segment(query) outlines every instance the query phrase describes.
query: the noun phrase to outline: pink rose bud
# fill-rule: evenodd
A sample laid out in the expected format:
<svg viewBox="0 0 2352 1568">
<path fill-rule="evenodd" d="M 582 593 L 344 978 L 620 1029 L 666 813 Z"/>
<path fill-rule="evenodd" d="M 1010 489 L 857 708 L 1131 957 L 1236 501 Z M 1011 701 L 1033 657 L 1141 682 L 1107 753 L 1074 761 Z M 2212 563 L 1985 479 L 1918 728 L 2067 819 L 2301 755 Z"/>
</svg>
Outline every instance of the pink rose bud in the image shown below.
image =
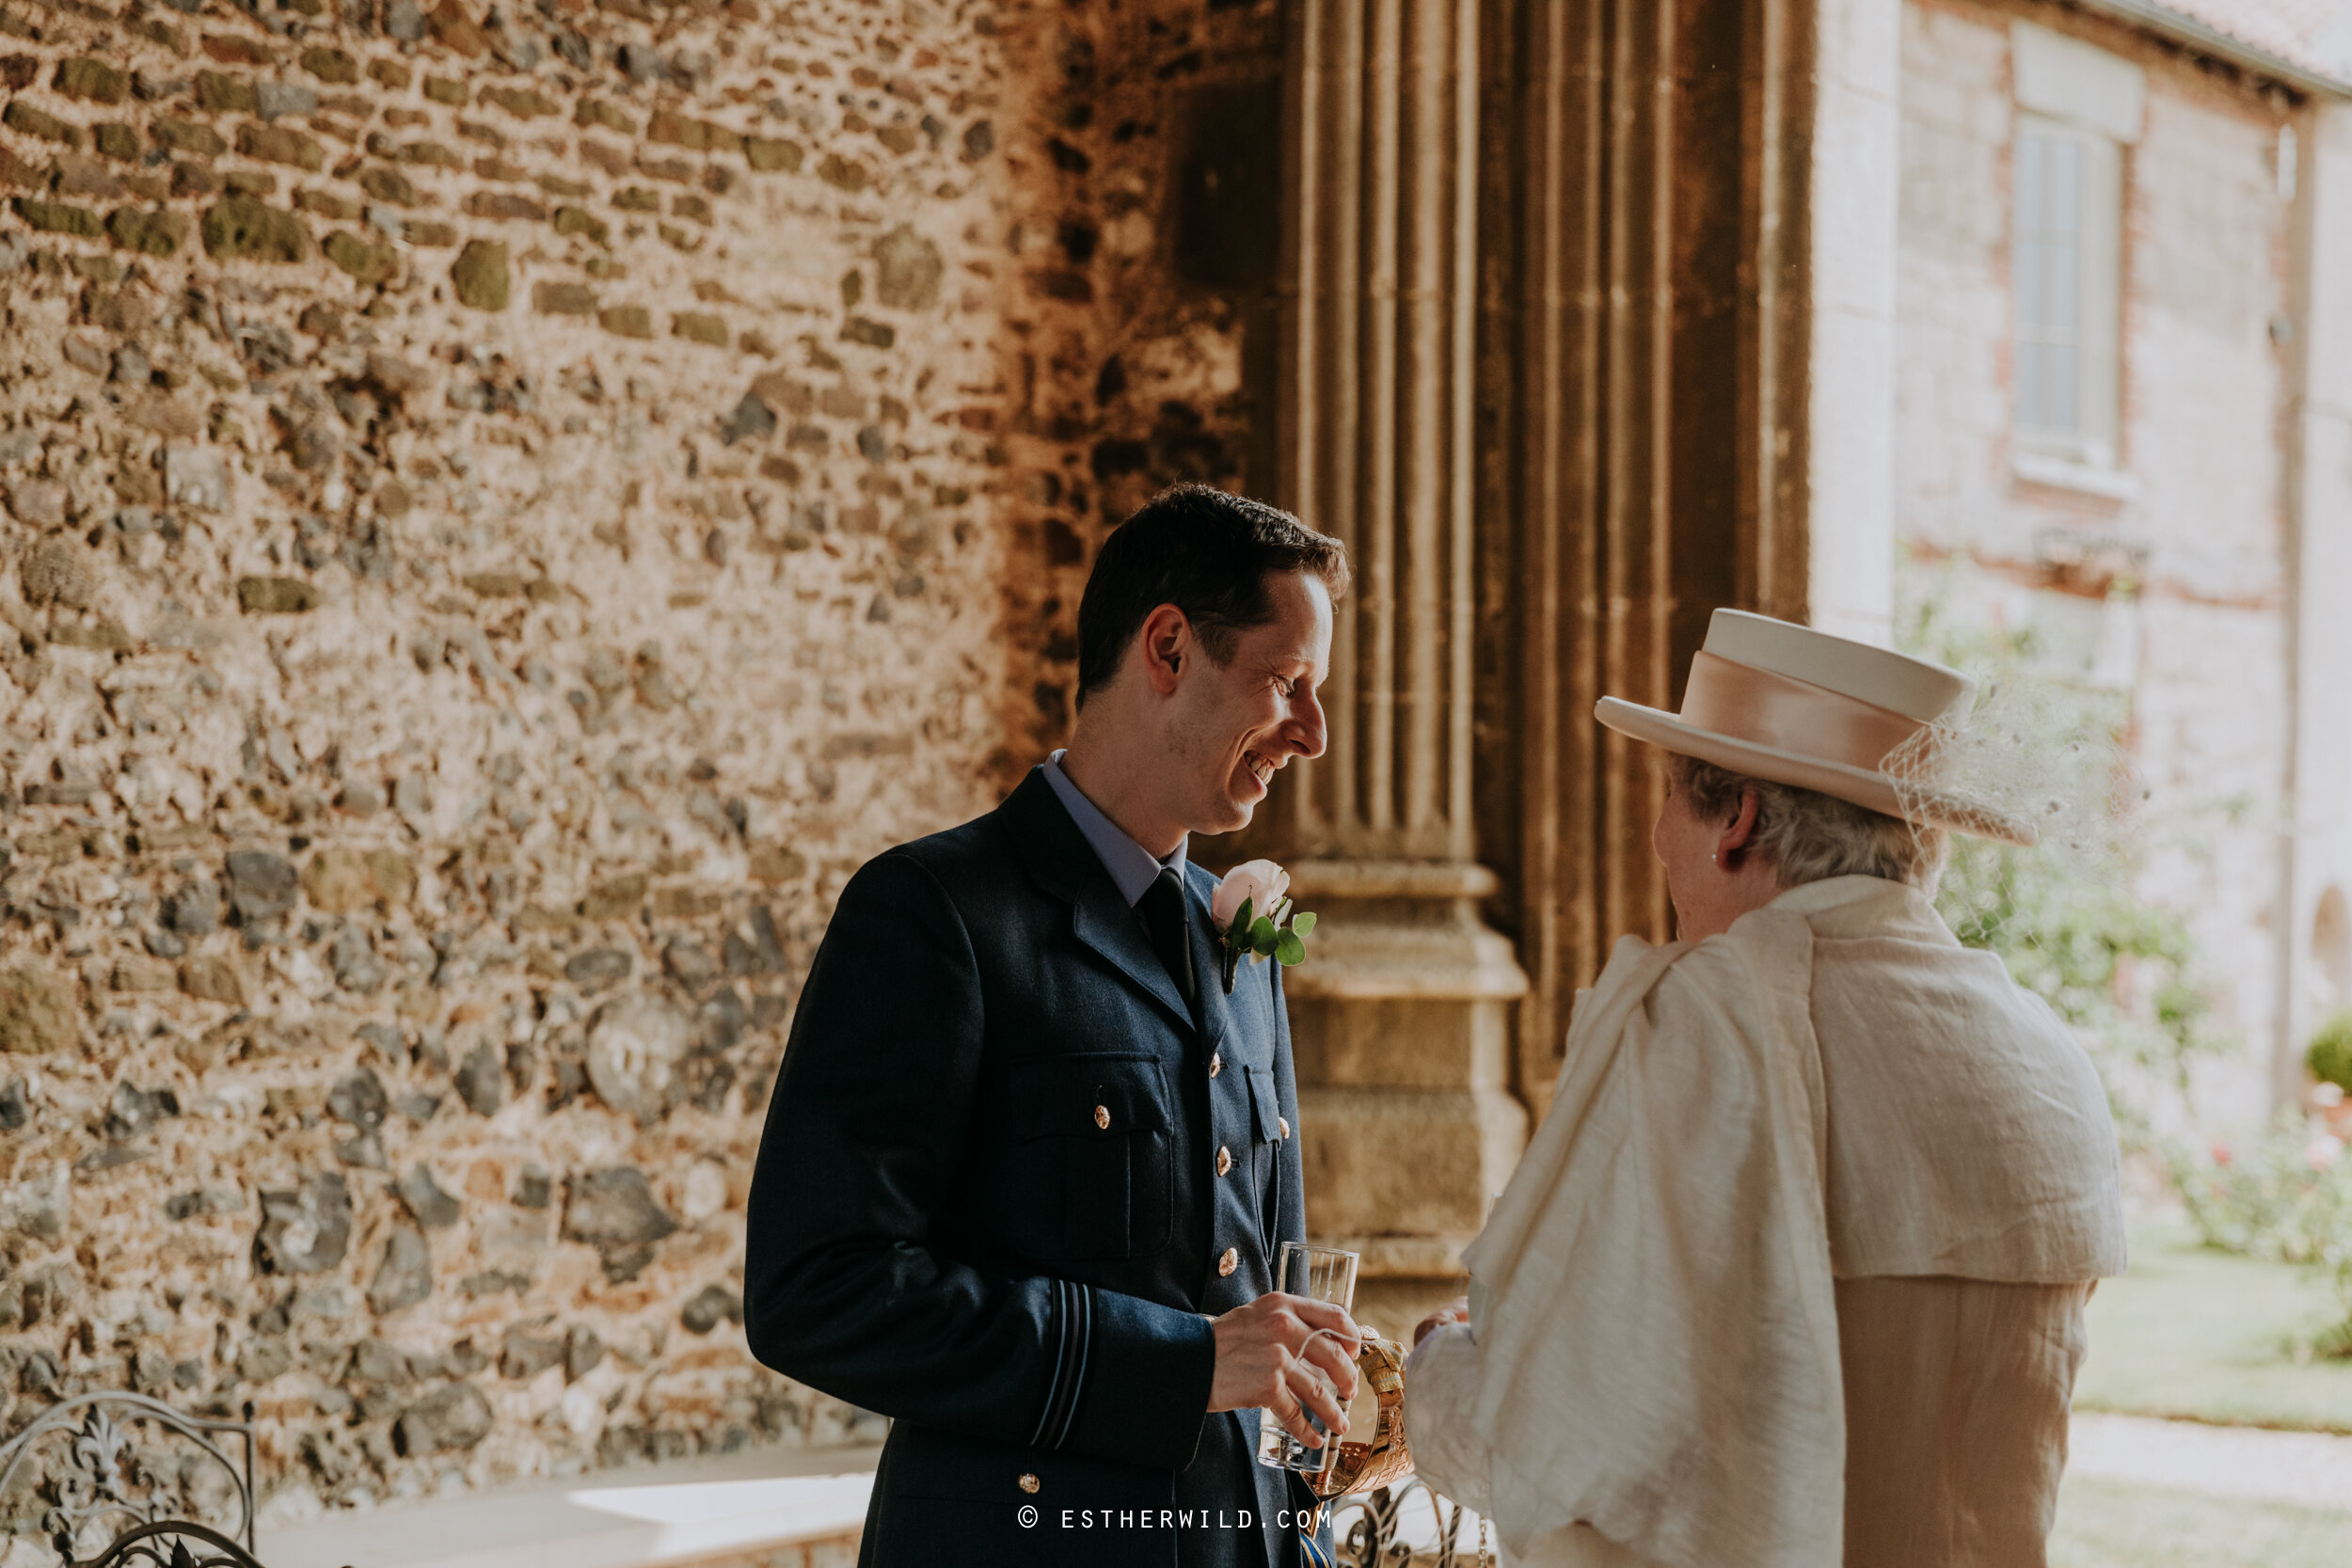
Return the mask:
<svg viewBox="0 0 2352 1568">
<path fill-rule="evenodd" d="M 1265 914 L 1286 893 L 1290 880 L 1287 871 L 1270 860 L 1261 859 L 1248 862 L 1230 870 L 1216 887 L 1212 899 L 1212 920 L 1220 930 L 1230 927 L 1245 899 L 1251 902 L 1253 917 Z"/>
</svg>

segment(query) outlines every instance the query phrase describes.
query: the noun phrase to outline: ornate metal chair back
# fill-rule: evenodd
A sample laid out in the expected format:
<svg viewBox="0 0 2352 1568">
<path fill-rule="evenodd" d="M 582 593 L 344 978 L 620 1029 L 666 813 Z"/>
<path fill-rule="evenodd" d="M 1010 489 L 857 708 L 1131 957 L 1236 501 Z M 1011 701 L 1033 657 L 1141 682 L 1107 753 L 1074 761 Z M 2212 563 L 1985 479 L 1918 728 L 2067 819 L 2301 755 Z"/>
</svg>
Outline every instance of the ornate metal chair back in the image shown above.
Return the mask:
<svg viewBox="0 0 2352 1568">
<path fill-rule="evenodd" d="M 192 1415 L 140 1393 L 111 1391 L 78 1395 L 44 1411 L 0 1446 L 0 1531 L 22 1532 L 29 1522 L 51 1538 L 63 1568 L 255 1568 L 254 1433 L 250 1403 L 241 1422 Z"/>
<path fill-rule="evenodd" d="M 1357 1360 L 1359 1378 L 1375 1402 L 1375 1420 L 1363 1440 L 1342 1440 L 1327 1467 L 1311 1481 L 1315 1493 L 1324 1500 L 1333 1526 L 1332 1568 L 1490 1568 L 1486 1525 L 1478 1520 L 1476 1556 L 1470 1556 L 1462 1544 L 1467 1511 L 1432 1491 L 1415 1473 L 1405 1423 L 1403 1345 L 1376 1336 L 1367 1338 Z M 1423 1525 L 1411 1505 L 1417 1497 L 1429 1517 Z M 1434 1544 L 1434 1556 L 1419 1548 L 1424 1542 Z"/>
</svg>

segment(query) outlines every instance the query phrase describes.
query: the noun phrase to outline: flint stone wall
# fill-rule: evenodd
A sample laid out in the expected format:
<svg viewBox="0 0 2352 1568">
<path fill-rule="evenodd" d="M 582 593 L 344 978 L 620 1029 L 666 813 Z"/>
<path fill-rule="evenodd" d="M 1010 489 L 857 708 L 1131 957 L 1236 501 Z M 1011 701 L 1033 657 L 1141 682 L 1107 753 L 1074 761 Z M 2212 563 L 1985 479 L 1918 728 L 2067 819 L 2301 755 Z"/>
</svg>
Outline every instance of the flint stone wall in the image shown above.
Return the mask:
<svg viewBox="0 0 2352 1568">
<path fill-rule="evenodd" d="M 259 1406 L 268 1516 L 759 1442 L 875 1436 L 876 1420 L 755 1368 L 740 1339 L 741 1203 L 796 990 L 841 882 L 871 852 L 979 812 L 1063 730 L 1072 705 L 1077 588 L 1102 529 L 1169 480 L 1248 484 L 1271 365 L 1273 4 L 548 3 L 485 14 L 451 0 L 9 4 L 0 8 L 0 1432 L 70 1390 L 128 1385 L 208 1412 Z"/>
</svg>

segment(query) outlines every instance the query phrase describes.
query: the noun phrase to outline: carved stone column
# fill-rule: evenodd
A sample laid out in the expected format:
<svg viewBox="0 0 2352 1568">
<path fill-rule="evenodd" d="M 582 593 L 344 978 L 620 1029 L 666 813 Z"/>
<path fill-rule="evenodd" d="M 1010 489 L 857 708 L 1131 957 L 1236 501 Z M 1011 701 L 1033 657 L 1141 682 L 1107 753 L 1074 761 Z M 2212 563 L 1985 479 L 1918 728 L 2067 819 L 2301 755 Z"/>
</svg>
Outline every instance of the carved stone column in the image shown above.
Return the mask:
<svg viewBox="0 0 2352 1568">
<path fill-rule="evenodd" d="M 1349 543 L 1359 580 L 1335 627 L 1329 754 L 1287 773 L 1252 847 L 1292 858 L 1300 897 L 1326 918 L 1310 963 L 1292 974 L 1311 1231 L 1360 1243 L 1380 1327 L 1450 1286 L 1458 1254 L 1549 1100 L 1575 989 L 1589 984 L 1619 934 L 1669 935 L 1669 906 L 1647 844 L 1661 792 L 1656 752 L 1598 730 L 1590 712 L 1603 692 L 1670 707 L 1713 608 L 1729 605 L 1801 620 L 1824 608 L 1818 538 L 1843 565 L 1863 555 L 1883 404 L 1870 365 L 1836 345 L 1877 341 L 1867 283 L 1893 253 L 1884 119 L 1897 0 L 1294 0 L 1289 12 L 1279 491 L 1287 506 Z M 1816 201 L 1827 201 L 1834 265 L 1816 265 Z"/>
<path fill-rule="evenodd" d="M 1603 693 L 1671 708 L 1712 609 L 1727 605 L 1803 620 L 1809 612 L 1808 359 L 1814 318 L 1807 197 L 1825 167 L 1814 128 L 1816 6 L 1885 9 L 1893 0 L 1486 0 L 1482 233 L 1477 784 L 1479 855 L 1503 880 L 1488 914 L 1511 931 L 1533 989 L 1519 1010 L 1518 1087 L 1538 1117 L 1547 1107 L 1576 989 L 1590 984 L 1618 936 L 1671 934 L 1666 893 L 1648 846 L 1661 791 L 1657 752 L 1598 728 L 1591 710 Z"/>
<path fill-rule="evenodd" d="M 1310 1232 L 1366 1252 L 1361 1306 L 1385 1331 L 1408 1331 L 1407 1312 L 1452 1289 L 1459 1255 L 1525 1145 L 1526 1113 L 1512 1091 L 1512 1007 L 1528 985 L 1508 942 L 1477 911 L 1497 879 L 1473 860 L 1472 718 L 1479 16 L 1478 0 L 1298 0 L 1290 18 L 1280 498 L 1308 522 L 1348 542 L 1357 586 L 1339 608 L 1329 684 L 1330 751 L 1316 764 L 1294 766 L 1271 826 L 1292 854 L 1296 895 L 1322 917 L 1311 960 L 1287 980 L 1297 1047 Z"/>
</svg>

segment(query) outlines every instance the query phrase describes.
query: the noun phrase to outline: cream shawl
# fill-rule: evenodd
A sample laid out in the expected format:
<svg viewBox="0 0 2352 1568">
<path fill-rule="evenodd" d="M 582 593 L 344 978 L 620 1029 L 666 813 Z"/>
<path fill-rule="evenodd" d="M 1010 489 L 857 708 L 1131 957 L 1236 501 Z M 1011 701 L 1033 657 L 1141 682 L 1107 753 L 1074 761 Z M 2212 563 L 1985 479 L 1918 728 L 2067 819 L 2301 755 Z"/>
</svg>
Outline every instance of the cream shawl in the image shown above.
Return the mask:
<svg viewBox="0 0 2352 1568">
<path fill-rule="evenodd" d="M 2090 1279 L 2122 1268 L 2119 1170 L 2103 1096 L 2080 1044 L 1990 956 L 1963 949 L 1918 892 L 1871 878 L 1841 878 L 1793 890 L 1708 942 L 1656 947 L 1629 937 L 1576 1009 L 1552 1108 L 1467 1258 L 1477 1300 L 1472 1328 L 1432 1337 L 1406 1372 L 1408 1433 L 1426 1478 L 1487 1513 L 1513 1552 L 1577 1522 L 1663 1568 L 1818 1568 L 1840 1560 L 1845 1434 L 1834 1275 L 1937 1273 L 2011 1280 Z"/>
</svg>

